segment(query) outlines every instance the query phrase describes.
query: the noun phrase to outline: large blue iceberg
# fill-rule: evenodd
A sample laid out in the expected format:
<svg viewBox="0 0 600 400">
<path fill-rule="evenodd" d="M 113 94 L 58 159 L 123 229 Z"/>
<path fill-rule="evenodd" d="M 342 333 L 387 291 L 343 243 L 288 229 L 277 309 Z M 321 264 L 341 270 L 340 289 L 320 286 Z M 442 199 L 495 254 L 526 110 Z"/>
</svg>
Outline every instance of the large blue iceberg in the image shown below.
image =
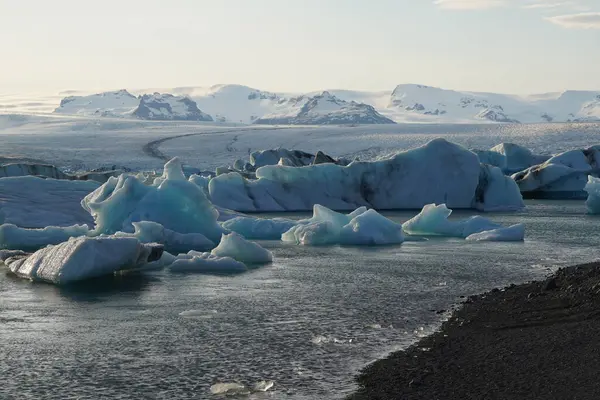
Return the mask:
<svg viewBox="0 0 600 400">
<path fill-rule="evenodd" d="M 475 208 L 483 211 L 500 210 L 516 210 L 524 207 L 519 189 L 512 179 L 504 175 L 499 168 L 481 164 L 476 154 L 460 146 L 441 139 L 436 139 L 421 147 L 403 152 L 385 160 L 369 162 L 352 162 L 347 167 L 330 163 L 300 167 L 269 165 L 256 169 L 256 180 L 250 180 L 235 172 L 220 175 L 210 180 L 208 187 L 212 202 L 219 206 L 243 212 L 270 211 L 311 210 L 316 203 L 335 210 L 353 210 L 362 206 L 377 209 L 420 209 L 428 203 L 446 203 L 449 207 L 462 209 Z"/>
</svg>

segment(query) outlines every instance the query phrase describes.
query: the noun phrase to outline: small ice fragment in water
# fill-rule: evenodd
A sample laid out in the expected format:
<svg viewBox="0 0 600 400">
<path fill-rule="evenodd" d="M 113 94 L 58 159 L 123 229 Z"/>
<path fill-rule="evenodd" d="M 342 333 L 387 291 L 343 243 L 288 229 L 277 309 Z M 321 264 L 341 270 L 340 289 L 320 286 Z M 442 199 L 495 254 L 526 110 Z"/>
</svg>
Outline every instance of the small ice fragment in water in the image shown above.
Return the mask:
<svg viewBox="0 0 600 400">
<path fill-rule="evenodd" d="M 249 390 L 244 385 L 236 383 L 218 383 L 211 386 L 210 390 L 212 394 L 240 394 L 245 393 Z"/>
<path fill-rule="evenodd" d="M 337 344 L 347 344 L 345 343 L 351 344 L 353 341 L 353 339 L 349 339 L 347 340 L 343 339 L 339 339 L 332 336 L 328 336 L 318 335 L 311 340 L 313 344 L 319 345 L 324 344 L 332 343 Z"/>
<path fill-rule="evenodd" d="M 270 380 L 265 381 L 264 379 L 263 381 L 256 382 L 254 386 L 254 391 L 266 392 L 267 391 L 274 386 L 274 381 Z"/>
</svg>

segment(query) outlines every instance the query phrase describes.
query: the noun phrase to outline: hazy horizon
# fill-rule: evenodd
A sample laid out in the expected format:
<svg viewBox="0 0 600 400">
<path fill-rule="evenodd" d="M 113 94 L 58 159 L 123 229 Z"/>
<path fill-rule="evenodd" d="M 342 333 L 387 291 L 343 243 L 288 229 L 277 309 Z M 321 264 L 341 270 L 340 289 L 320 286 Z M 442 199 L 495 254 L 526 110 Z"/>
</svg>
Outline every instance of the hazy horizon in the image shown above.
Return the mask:
<svg viewBox="0 0 600 400">
<path fill-rule="evenodd" d="M 0 32 L 7 40 L 3 43 L 4 73 L 0 75 L 1 92 L 56 92 L 70 90 L 95 91 L 129 89 L 188 87 L 208 87 L 217 84 L 240 84 L 267 91 L 299 93 L 326 90 L 391 91 L 397 84 L 412 83 L 462 91 L 491 92 L 523 95 L 579 90 L 600 90 L 600 75 L 596 72 L 600 61 L 600 4 L 594 0 L 562 1 L 538 0 L 381 0 L 376 2 L 306 0 L 301 3 L 260 0 L 249 1 L 175 0 L 168 4 L 155 0 L 107 0 L 100 5 L 91 6 L 75 0 L 58 0 L 51 3 L 40 0 L 11 1 L 0 0 Z"/>
</svg>

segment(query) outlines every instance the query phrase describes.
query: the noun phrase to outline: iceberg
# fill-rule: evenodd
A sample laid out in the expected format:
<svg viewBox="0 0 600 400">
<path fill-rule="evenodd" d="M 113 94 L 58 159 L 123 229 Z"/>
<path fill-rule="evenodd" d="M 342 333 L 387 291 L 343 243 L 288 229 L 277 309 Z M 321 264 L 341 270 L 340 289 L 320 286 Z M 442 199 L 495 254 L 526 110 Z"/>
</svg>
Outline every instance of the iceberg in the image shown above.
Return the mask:
<svg viewBox="0 0 600 400">
<path fill-rule="evenodd" d="M 502 143 L 490 149 L 491 152 L 495 152 L 504 156 L 505 158 L 505 162 L 503 170 L 508 173 L 513 173 L 544 162 L 549 158 L 548 156 L 538 155 L 534 155 L 528 148 L 512 143 Z"/>
<path fill-rule="evenodd" d="M 211 251 L 211 255 L 218 257 L 229 257 L 237 261 L 250 264 L 263 264 L 272 262 L 273 258 L 272 253 L 256 243 L 247 240 L 237 233 L 233 232 L 227 234 L 223 234 L 219 245 Z"/>
<path fill-rule="evenodd" d="M 88 212 L 80 207 L 80 203 L 84 197 L 98 188 L 100 184 L 92 181 L 75 181 L 51 179 L 44 179 L 33 176 L 25 176 L 21 177 L 0 178 L 0 224 L 5 223 L 13 224 L 20 227 L 33 228 L 43 228 L 49 226 L 57 226 L 61 227 L 85 224 L 92 226 L 94 221 Z"/>
<path fill-rule="evenodd" d="M 573 150 L 555 155 L 542 164 L 536 165 L 511 175 L 518 185 L 521 191 L 526 197 L 535 198 L 568 199 L 582 199 L 586 197 L 585 188 L 590 174 L 597 174 L 599 170 L 598 162 L 600 155 L 596 148 L 592 147 L 584 150 Z"/>
<path fill-rule="evenodd" d="M 268 219 L 252 217 L 235 217 L 220 224 L 224 229 L 238 233 L 247 239 L 256 240 L 280 240 L 283 233 L 287 231 L 298 224 L 298 221 L 291 220 L 283 218 L 278 218 Z"/>
<path fill-rule="evenodd" d="M 56 284 L 66 284 L 101 276 L 107 275 L 124 270 L 138 268 L 147 263 L 160 259 L 163 250 L 161 246 L 154 244 L 142 244 L 134 238 L 100 237 L 94 238 L 80 237 L 71 239 L 60 244 L 48 246 L 28 256 L 18 256 L 3 261 L 13 273 L 21 277 L 38 281 L 44 281 Z"/>
<path fill-rule="evenodd" d="M 472 234 L 465 239 L 468 241 L 523 241 L 525 234 L 525 228 L 524 224 L 516 224 L 509 227 L 504 227 Z"/>
<path fill-rule="evenodd" d="M 588 193 L 588 197 L 586 201 L 586 206 L 589 214 L 600 214 L 600 178 L 589 176 L 588 181 L 584 189 Z"/>
<path fill-rule="evenodd" d="M 440 236 L 466 238 L 473 234 L 496 229 L 501 228 L 501 225 L 495 223 L 485 218 L 478 216 L 473 216 L 465 220 L 459 221 L 451 221 L 447 219 L 453 211 L 444 204 L 437 205 L 433 204 L 427 204 L 419 214 L 403 224 L 403 228 L 404 232 L 412 235 L 431 236 Z"/>
<path fill-rule="evenodd" d="M 475 200 L 475 208 L 483 212 L 494 211 L 517 211 L 525 207 L 521 193 L 517 184 L 511 177 L 505 176 L 499 168 L 488 165 L 482 165 L 480 171 L 479 184 L 476 191 Z"/>
<path fill-rule="evenodd" d="M 328 209 L 320 205 L 314 205 L 313 217 L 307 220 L 303 220 L 282 235 L 282 240 L 286 242 L 304 245 L 328 245 L 332 244 L 355 245 L 379 245 L 398 244 L 404 241 L 402 226 L 382 216 L 374 210 L 368 210 L 363 206 L 349 214 L 345 215 Z"/>
<path fill-rule="evenodd" d="M 229 257 L 219 257 L 209 253 L 203 253 L 191 251 L 187 254 L 179 255 L 173 263 L 168 266 L 169 270 L 172 272 L 177 272 L 210 273 L 238 273 L 247 271 L 246 265 Z"/>
<path fill-rule="evenodd" d="M 376 212 L 375 210 L 370 209 L 353 217 L 346 225 L 342 227 L 340 234 L 340 243 L 350 245 L 381 245 L 398 244 L 403 242 L 404 238 L 402 230 L 402 225 L 398 224 Z"/>
<path fill-rule="evenodd" d="M 453 208 L 477 208 L 483 210 L 516 209 L 524 207 L 517 185 L 510 185 L 509 179 L 493 167 L 481 165 L 476 154 L 460 146 L 441 139 L 436 139 L 421 147 L 400 153 L 388 159 L 370 162 L 353 161 L 347 167 L 330 163 L 299 167 L 293 167 L 281 165 L 269 165 L 256 169 L 256 180 L 249 180 L 234 172 L 223 174 L 211 179 L 208 186 L 211 200 L 215 205 L 242 212 L 271 211 L 307 211 L 317 204 L 336 210 L 352 210 L 362 206 L 377 209 L 421 209 L 426 203 L 444 203 Z M 500 193 L 501 188 L 509 192 Z"/>
<path fill-rule="evenodd" d="M 4 224 L 0 226 L 0 249 L 36 250 L 44 246 L 62 243 L 72 237 L 86 236 L 89 231 L 88 225 L 75 225 L 67 227 L 63 227 L 49 226 L 42 229 L 34 229 L 20 228 L 13 224 Z"/>
<path fill-rule="evenodd" d="M 147 185 L 138 177 L 124 174 L 116 178 L 110 178 L 106 183 L 84 198 L 82 202 L 83 208 L 89 211 L 96 223 L 94 234 L 113 234 L 118 231 L 133 233 L 134 229 L 133 222 L 150 221 L 158 223 L 166 229 L 183 234 L 201 234 L 211 241 L 217 243 L 224 231 L 217 222 L 219 212 L 207 198 L 201 187 L 187 180 L 184 175 L 179 160 L 175 158 L 165 164 L 163 175 L 155 180 L 151 185 Z"/>
<path fill-rule="evenodd" d="M 141 221 L 137 222 L 133 222 L 134 234 L 118 232 L 114 235 L 124 237 L 129 236 L 136 237 L 141 243 L 158 243 L 163 245 L 166 251 L 173 253 L 180 253 L 192 250 L 203 251 L 209 250 L 215 247 L 215 243 L 210 240 L 200 233 L 193 233 L 183 234 L 164 228 L 161 224 L 150 221 Z"/>
</svg>

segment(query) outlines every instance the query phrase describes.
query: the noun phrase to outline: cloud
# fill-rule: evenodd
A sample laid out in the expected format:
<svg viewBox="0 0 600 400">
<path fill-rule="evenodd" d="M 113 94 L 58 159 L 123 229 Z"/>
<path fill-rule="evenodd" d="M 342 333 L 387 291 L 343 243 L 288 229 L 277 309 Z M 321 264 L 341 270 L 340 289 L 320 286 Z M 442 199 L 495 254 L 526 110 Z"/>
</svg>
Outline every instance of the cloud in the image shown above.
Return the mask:
<svg viewBox="0 0 600 400">
<path fill-rule="evenodd" d="M 486 9 L 504 6 L 507 4 L 507 0 L 435 0 L 434 4 L 444 9 L 463 10 Z"/>
<path fill-rule="evenodd" d="M 569 3 L 536 3 L 532 4 L 528 4 L 523 6 L 522 8 L 529 9 L 547 9 L 563 7 L 567 5 L 569 5 Z"/>
<path fill-rule="evenodd" d="M 590 12 L 588 13 L 572 14 L 566 15 L 562 15 L 551 17 L 545 18 L 549 21 L 553 23 L 561 26 L 565 28 L 576 29 L 600 29 L 600 12 Z"/>
<path fill-rule="evenodd" d="M 559 9 L 569 10 L 572 12 L 580 12 L 589 11 L 590 7 L 586 6 L 583 1 L 579 1 L 573 0 L 556 2 L 558 1 L 540 0 L 531 0 L 526 4 L 521 7 L 527 9 L 535 9 L 543 11 L 549 11 Z"/>
</svg>

